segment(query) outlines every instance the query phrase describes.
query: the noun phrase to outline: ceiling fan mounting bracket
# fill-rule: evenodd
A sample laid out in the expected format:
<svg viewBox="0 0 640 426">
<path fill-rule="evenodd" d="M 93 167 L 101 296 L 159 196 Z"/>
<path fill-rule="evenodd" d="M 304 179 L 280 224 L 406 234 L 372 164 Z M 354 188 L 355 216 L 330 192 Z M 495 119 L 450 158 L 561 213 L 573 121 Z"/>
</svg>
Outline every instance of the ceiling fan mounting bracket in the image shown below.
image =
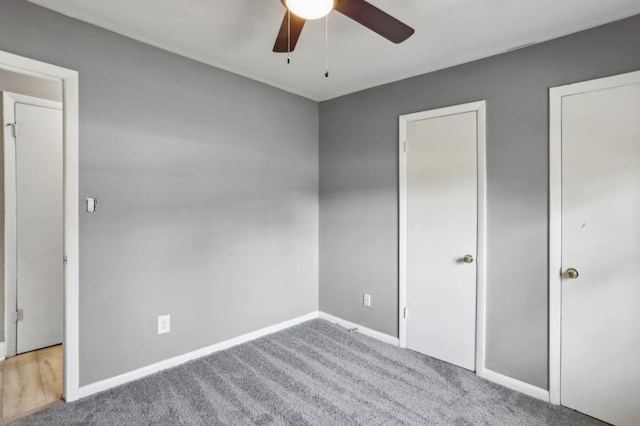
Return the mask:
<svg viewBox="0 0 640 426">
<path fill-rule="evenodd" d="M 288 0 L 280 0 L 283 6 L 287 9 L 288 9 L 286 2 Z M 334 8 L 342 1 L 340 0 L 334 0 Z"/>
</svg>

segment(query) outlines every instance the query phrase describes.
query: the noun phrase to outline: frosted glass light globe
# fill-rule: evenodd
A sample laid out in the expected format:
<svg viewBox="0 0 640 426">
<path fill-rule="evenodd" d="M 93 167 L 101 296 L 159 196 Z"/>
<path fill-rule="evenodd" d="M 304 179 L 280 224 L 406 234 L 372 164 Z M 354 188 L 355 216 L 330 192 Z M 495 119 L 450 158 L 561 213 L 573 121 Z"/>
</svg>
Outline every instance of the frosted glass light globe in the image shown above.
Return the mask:
<svg viewBox="0 0 640 426">
<path fill-rule="evenodd" d="M 324 17 L 330 13 L 334 5 L 334 0 L 286 0 L 286 5 L 291 12 L 300 17 L 307 20 L 315 20 Z"/>
</svg>

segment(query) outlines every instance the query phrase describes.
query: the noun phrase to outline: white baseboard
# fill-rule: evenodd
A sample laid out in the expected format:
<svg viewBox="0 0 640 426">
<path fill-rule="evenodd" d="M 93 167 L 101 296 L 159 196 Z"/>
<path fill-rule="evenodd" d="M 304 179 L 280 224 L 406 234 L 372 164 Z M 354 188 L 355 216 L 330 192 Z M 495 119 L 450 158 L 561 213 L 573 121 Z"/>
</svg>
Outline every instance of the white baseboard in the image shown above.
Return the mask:
<svg viewBox="0 0 640 426">
<path fill-rule="evenodd" d="M 488 380 L 546 402 L 550 401 L 549 391 L 543 389 L 518 380 L 501 374 L 485 368 L 477 369 L 477 375 Z M 360 333 L 395 346 L 399 346 L 399 339 L 383 333 L 364 327 L 360 325 L 334 316 L 323 312 L 319 312 L 319 318 L 339 325 L 348 329 L 356 329 Z"/>
<path fill-rule="evenodd" d="M 515 390 L 532 397 L 548 402 L 550 401 L 549 391 L 515 379 L 501 374 L 485 368 L 481 377 L 493 382 Z"/>
<path fill-rule="evenodd" d="M 339 325 L 348 329 L 357 329 L 357 332 L 395 346 L 399 346 L 399 339 L 323 312 L 316 311 L 306 315 L 289 320 L 218 343 L 207 347 L 149 365 L 114 377 L 79 387 L 79 397 L 83 398 L 96 393 L 104 391 L 147 376 L 201 357 L 242 344 L 273 333 L 278 332 L 313 319 L 319 318 Z M 549 395 L 548 391 L 487 369 L 483 369 L 481 377 L 538 399 L 549 402 Z M 4 359 L 6 352 L 5 342 L 0 342 L 0 359 Z"/>
<path fill-rule="evenodd" d="M 395 337 L 370 329 L 349 321 L 347 321 L 329 314 L 322 312 L 319 313 L 319 318 L 326 320 L 333 323 L 336 323 L 341 326 L 348 329 L 357 329 L 357 332 L 381 341 L 395 346 L 399 346 L 399 339 Z"/>
<path fill-rule="evenodd" d="M 79 387 L 79 397 L 83 398 L 88 396 L 144 377 L 155 373 L 216 352 L 277 332 L 319 317 L 319 312 L 315 311 L 306 315 L 289 320 L 221 342 L 210 346 L 146 366 L 117 376 Z"/>
<path fill-rule="evenodd" d="M 6 358 L 6 342 L 0 342 L 0 361 L 4 361 Z"/>
</svg>

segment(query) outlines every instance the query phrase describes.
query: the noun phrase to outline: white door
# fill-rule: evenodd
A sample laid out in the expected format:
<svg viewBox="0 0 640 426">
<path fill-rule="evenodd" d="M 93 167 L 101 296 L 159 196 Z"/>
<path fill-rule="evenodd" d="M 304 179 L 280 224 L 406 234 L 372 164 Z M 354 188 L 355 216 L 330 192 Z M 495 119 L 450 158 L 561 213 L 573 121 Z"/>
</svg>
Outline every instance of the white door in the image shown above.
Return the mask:
<svg viewBox="0 0 640 426">
<path fill-rule="evenodd" d="M 561 398 L 561 404 L 616 425 L 640 425 L 640 74 L 634 84 L 588 91 L 562 97 L 562 241 Z"/>
<path fill-rule="evenodd" d="M 7 195 L 13 195 L 13 200 L 6 199 L 6 209 L 15 209 L 15 213 L 6 215 L 14 217 L 15 225 L 11 238 L 15 238 L 15 264 L 8 267 L 15 268 L 16 306 L 19 315 L 15 331 L 16 353 L 21 353 L 61 343 L 63 338 L 63 148 L 63 118 L 61 109 L 52 103 L 20 96 L 18 101 L 12 103 L 16 130 L 13 139 L 6 142 L 13 144 L 11 149 L 5 149 L 5 154 L 13 152 L 13 157 L 5 160 L 14 162 L 13 176 L 9 176 L 9 185 L 15 185 L 15 192 L 7 191 Z"/>
<path fill-rule="evenodd" d="M 478 221 L 478 113 L 472 111 L 407 122 L 406 227 L 406 304 L 409 313 L 406 322 L 406 347 L 470 370 L 475 370 L 476 312 L 476 265 Z"/>
</svg>

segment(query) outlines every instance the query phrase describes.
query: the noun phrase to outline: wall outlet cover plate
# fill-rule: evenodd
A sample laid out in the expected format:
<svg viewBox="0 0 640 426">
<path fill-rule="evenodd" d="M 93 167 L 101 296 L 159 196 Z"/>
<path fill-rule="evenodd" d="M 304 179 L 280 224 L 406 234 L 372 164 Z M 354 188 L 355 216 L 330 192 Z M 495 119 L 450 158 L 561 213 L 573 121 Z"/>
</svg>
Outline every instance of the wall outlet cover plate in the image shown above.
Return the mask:
<svg viewBox="0 0 640 426">
<path fill-rule="evenodd" d="M 170 315 L 161 315 L 163 316 L 158 316 L 158 334 L 162 334 L 169 333 L 170 331 Z"/>
</svg>

